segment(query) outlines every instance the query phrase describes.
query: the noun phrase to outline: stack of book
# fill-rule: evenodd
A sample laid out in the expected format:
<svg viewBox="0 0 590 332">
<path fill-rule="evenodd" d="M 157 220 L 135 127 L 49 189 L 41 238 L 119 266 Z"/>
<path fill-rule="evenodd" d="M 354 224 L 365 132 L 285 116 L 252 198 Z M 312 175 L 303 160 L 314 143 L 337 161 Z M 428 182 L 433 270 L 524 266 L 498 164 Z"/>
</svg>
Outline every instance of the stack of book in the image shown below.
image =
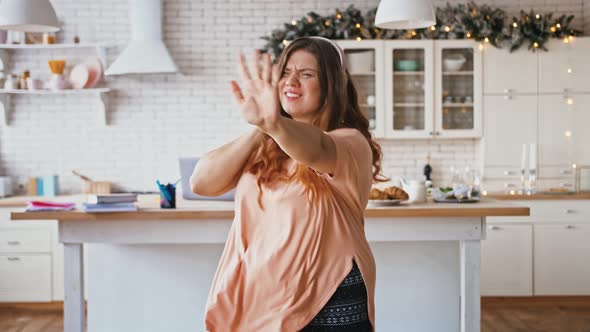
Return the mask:
<svg viewBox="0 0 590 332">
<path fill-rule="evenodd" d="M 137 200 L 137 194 L 129 193 L 123 193 L 119 194 L 92 194 L 88 195 L 87 202 L 82 204 L 82 208 L 84 212 L 94 213 L 95 212 L 114 212 L 137 211 L 138 209 L 135 203 Z"/>
</svg>

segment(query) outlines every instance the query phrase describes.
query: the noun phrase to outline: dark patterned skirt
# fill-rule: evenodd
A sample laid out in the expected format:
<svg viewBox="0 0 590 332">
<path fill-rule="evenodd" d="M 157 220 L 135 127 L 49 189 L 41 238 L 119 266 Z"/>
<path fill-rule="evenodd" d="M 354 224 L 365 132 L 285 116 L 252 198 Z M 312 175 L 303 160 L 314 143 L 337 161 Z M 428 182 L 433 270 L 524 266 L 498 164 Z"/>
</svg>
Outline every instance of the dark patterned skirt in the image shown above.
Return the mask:
<svg viewBox="0 0 590 332">
<path fill-rule="evenodd" d="M 340 285 L 324 307 L 303 330 L 299 332 L 372 332 L 372 326 L 368 318 L 367 291 L 361 274 L 357 265 L 353 260 L 353 267 L 351 271 Z"/>
</svg>

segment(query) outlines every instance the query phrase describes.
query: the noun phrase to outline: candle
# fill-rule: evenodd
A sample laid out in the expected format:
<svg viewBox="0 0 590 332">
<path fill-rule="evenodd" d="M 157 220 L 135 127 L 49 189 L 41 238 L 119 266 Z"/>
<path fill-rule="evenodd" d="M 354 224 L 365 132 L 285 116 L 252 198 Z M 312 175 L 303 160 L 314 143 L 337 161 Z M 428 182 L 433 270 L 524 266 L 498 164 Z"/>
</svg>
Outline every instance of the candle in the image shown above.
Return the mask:
<svg viewBox="0 0 590 332">
<path fill-rule="evenodd" d="M 531 143 L 530 146 L 529 165 L 529 169 L 534 170 L 532 169 L 536 170 L 537 158 L 537 147 L 535 143 Z"/>
<path fill-rule="evenodd" d="M 526 161 L 527 149 L 527 145 L 525 142 L 522 147 L 521 165 L 521 170 L 525 170 L 526 168 Z"/>
</svg>

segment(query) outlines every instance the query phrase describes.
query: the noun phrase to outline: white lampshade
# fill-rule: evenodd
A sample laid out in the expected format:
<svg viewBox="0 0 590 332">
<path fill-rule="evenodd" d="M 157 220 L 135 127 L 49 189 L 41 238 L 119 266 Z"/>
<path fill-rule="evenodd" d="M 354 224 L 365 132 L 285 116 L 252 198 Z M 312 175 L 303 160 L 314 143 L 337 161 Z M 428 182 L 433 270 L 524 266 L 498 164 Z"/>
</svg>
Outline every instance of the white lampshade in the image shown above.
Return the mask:
<svg viewBox="0 0 590 332">
<path fill-rule="evenodd" d="M 49 0 L 0 0 L 0 29 L 9 30 L 31 32 L 55 32 L 60 30 L 57 17 L 54 9 Z"/>
<path fill-rule="evenodd" d="M 436 20 L 434 10 L 430 0 L 381 0 L 377 10 L 375 21 L 376 26 L 383 29 L 414 29 L 425 28 L 436 24 Z"/>
</svg>

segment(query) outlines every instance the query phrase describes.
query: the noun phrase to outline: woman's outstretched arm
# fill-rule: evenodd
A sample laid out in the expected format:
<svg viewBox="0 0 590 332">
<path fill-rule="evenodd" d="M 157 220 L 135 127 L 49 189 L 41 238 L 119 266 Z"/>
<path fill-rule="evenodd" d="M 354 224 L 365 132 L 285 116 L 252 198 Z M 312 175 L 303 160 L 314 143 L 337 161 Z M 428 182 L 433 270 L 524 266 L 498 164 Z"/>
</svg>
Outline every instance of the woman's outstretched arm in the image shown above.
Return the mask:
<svg viewBox="0 0 590 332">
<path fill-rule="evenodd" d="M 243 168 L 251 155 L 262 142 L 263 134 L 258 128 L 254 129 L 232 141 L 216 149 L 209 152 L 201 158 L 199 160 L 190 178 L 191 190 L 195 193 L 204 196 L 219 196 L 235 187 L 242 173 Z"/>
</svg>

